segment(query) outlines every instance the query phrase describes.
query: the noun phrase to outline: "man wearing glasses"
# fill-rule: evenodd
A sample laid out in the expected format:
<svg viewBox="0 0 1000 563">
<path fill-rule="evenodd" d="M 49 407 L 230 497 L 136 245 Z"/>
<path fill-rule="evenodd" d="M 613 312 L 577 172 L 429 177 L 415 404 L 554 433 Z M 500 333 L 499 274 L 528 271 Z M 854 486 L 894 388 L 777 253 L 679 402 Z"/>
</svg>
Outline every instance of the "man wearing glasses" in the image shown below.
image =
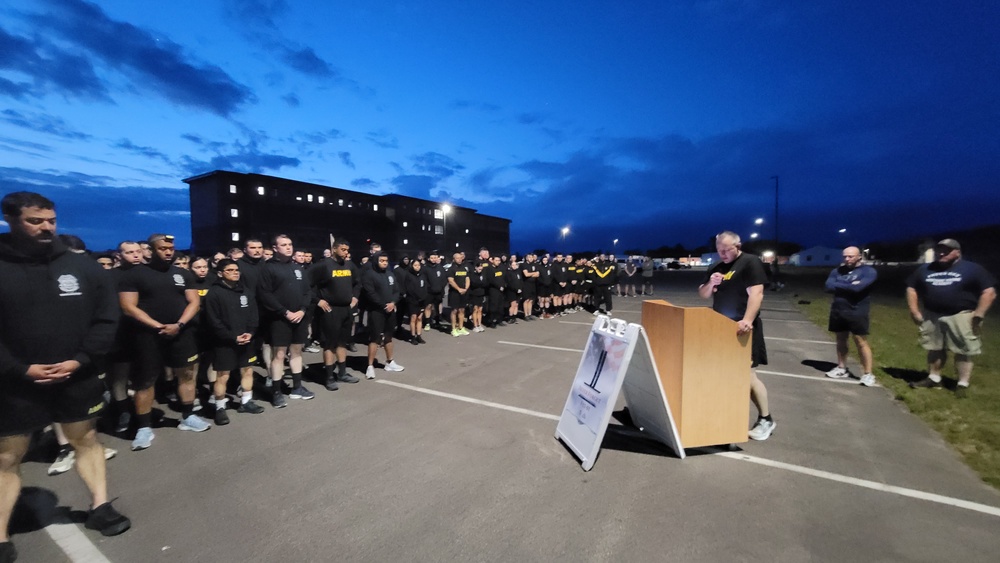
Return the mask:
<svg viewBox="0 0 1000 563">
<path fill-rule="evenodd" d="M 749 438 L 755 440 L 766 440 L 771 434 L 776 425 L 770 414 L 766 388 L 757 376 L 755 367 L 767 364 L 767 354 L 761 321 L 759 314 L 767 281 L 766 272 L 759 257 L 741 252 L 740 236 L 733 232 L 725 231 L 716 236 L 716 247 L 721 261 L 710 269 L 705 280 L 698 290 L 701 298 L 713 300 L 713 310 L 737 322 L 738 334 L 752 332 L 751 343 L 751 399 L 758 410 L 758 419 L 749 433 Z"/>
</svg>

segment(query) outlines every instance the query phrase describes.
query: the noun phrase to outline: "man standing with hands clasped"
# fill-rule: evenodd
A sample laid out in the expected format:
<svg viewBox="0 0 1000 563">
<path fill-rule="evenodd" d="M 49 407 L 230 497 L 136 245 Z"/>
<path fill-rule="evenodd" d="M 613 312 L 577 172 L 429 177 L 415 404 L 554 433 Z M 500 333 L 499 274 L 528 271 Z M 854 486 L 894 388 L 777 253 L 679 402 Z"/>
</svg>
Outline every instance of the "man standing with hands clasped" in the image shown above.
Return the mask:
<svg viewBox="0 0 1000 563">
<path fill-rule="evenodd" d="M 852 376 L 846 365 L 848 354 L 848 336 L 853 335 L 858 351 L 863 371 L 859 384 L 866 386 L 873 386 L 877 383 L 873 374 L 873 355 L 866 336 L 869 334 L 870 290 L 877 278 L 877 273 L 873 267 L 862 264 L 862 256 L 859 248 L 853 246 L 843 249 L 843 263 L 831 272 L 825 284 L 826 291 L 834 295 L 829 318 L 828 330 L 836 334 L 837 366 L 825 374 L 832 379 L 842 379 Z"/>
<path fill-rule="evenodd" d="M 762 263 L 757 256 L 743 253 L 739 235 L 730 231 L 725 231 L 716 236 L 716 247 L 721 261 L 709 270 L 707 280 L 697 289 L 702 298 L 713 300 L 713 310 L 737 322 L 738 334 L 752 333 L 751 376 L 751 399 L 759 411 L 758 419 L 749 433 L 749 438 L 755 440 L 766 440 L 772 433 L 776 425 L 769 412 L 766 386 L 758 379 L 754 367 L 767 364 L 767 355 L 761 321 L 759 313 L 763 298 L 763 292 L 767 277 Z"/>
<path fill-rule="evenodd" d="M 125 532 L 131 521 L 116 511 L 108 500 L 104 448 L 97 440 L 95 424 L 104 407 L 104 386 L 98 377 L 103 359 L 114 343 L 119 314 L 112 278 L 88 257 L 69 252 L 56 235 L 55 204 L 43 196 L 29 192 L 16 192 L 5 195 L 0 206 L 11 233 L 0 235 L 0 561 L 14 561 L 18 555 L 7 534 L 10 518 L 21 489 L 20 464 L 30 445 L 31 433 L 53 422 L 59 422 L 76 453 L 76 468 L 91 494 L 92 502 L 85 526 L 109 536 Z"/>
<path fill-rule="evenodd" d="M 962 259 L 961 245 L 955 239 L 943 239 L 935 245 L 935 262 L 920 266 L 907 280 L 907 302 L 913 321 L 919 326 L 921 346 L 927 351 L 928 378 L 909 384 L 913 388 L 932 388 L 941 386 L 941 372 L 949 350 L 955 354 L 955 365 L 958 381 L 955 393 L 960 398 L 967 394 L 973 366 L 972 357 L 981 354 L 980 330 L 985 315 L 996 298 L 996 280 L 983 266 Z M 918 307 L 923 301 L 923 313 Z"/>
</svg>

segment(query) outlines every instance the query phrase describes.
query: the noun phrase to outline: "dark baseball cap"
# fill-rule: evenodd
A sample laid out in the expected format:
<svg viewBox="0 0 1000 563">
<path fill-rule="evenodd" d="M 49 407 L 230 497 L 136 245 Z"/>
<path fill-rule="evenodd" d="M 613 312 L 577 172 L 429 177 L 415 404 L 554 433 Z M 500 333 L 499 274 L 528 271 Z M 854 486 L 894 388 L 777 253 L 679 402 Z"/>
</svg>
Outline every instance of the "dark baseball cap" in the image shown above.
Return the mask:
<svg viewBox="0 0 1000 563">
<path fill-rule="evenodd" d="M 935 248 L 946 247 L 955 250 L 961 250 L 960 244 L 956 239 L 947 238 L 949 239 L 944 239 L 936 243 Z"/>
</svg>

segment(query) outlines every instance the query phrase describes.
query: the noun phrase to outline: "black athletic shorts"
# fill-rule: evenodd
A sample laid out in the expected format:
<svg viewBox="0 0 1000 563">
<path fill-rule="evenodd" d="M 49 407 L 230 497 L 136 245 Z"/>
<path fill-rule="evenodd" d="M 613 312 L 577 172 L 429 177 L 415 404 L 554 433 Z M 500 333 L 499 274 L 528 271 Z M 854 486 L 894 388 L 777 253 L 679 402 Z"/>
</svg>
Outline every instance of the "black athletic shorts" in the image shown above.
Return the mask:
<svg viewBox="0 0 1000 563">
<path fill-rule="evenodd" d="M 539 283 L 537 286 L 537 297 L 542 298 L 546 298 L 551 296 L 553 292 L 552 289 L 552 285 L 543 284 Z"/>
<path fill-rule="evenodd" d="M 147 330 L 141 330 L 135 333 L 135 359 L 130 379 L 133 388 L 137 390 L 144 390 L 153 387 L 158 378 L 163 375 L 165 368 L 182 368 L 192 365 L 198 361 L 199 357 L 197 345 L 195 338 L 195 330 L 191 327 L 185 327 L 175 338 L 167 338 Z"/>
<path fill-rule="evenodd" d="M 474 307 L 485 307 L 487 299 L 484 291 L 483 293 L 479 294 L 467 294 L 469 298 L 468 300 L 468 304 Z"/>
<path fill-rule="evenodd" d="M 440 305 L 443 301 L 444 296 L 443 292 L 440 293 L 428 292 L 427 303 L 435 306 Z"/>
<path fill-rule="evenodd" d="M 468 293 L 464 294 L 459 293 L 458 290 L 450 289 L 448 295 L 448 307 L 452 309 L 463 309 L 468 303 Z"/>
<path fill-rule="evenodd" d="M 767 353 L 761 320 L 758 316 L 753 323 L 751 350 L 751 355 L 752 367 L 756 367 L 759 365 L 768 365 Z"/>
<path fill-rule="evenodd" d="M 213 358 L 212 362 L 214 370 L 230 372 L 253 365 L 257 360 L 256 347 L 256 343 L 252 341 L 245 345 L 239 345 L 235 344 L 223 346 L 217 346 L 212 350 Z"/>
<path fill-rule="evenodd" d="M 527 300 L 534 300 L 536 296 L 537 292 L 536 283 L 525 283 L 521 295 L 522 299 Z"/>
<path fill-rule="evenodd" d="M 828 323 L 828 330 L 835 333 L 842 332 L 849 332 L 855 335 L 862 336 L 867 336 L 869 333 L 869 317 L 864 314 L 848 310 L 831 310 Z"/>
<path fill-rule="evenodd" d="M 268 327 L 267 333 L 269 338 L 266 342 L 273 347 L 286 347 L 292 344 L 305 344 L 308 336 L 309 325 L 304 317 L 302 321 L 294 324 L 283 318 L 273 318 L 270 322 L 266 323 Z"/>
<path fill-rule="evenodd" d="M 135 324 L 123 317 L 119 322 L 115 337 L 115 341 L 111 351 L 106 357 L 106 361 L 109 365 L 119 363 L 129 363 L 133 360 L 134 346 L 134 334 L 136 330 Z"/>
<path fill-rule="evenodd" d="M 348 306 L 332 306 L 329 313 L 319 310 L 320 319 L 322 327 L 322 344 L 325 349 L 332 350 L 338 347 L 342 347 L 346 348 L 352 341 L 352 337 L 351 332 L 354 320 L 351 308 Z"/>
<path fill-rule="evenodd" d="M 28 434 L 44 427 L 53 422 L 68 423 L 83 421 L 97 417 L 105 408 L 104 397 L 105 387 L 103 381 L 89 368 L 85 367 L 64 382 L 43 385 L 25 381 L 11 381 L 0 385 L 0 437 Z"/>
<path fill-rule="evenodd" d="M 518 301 L 521 295 L 517 290 L 506 289 L 504 293 L 504 299 L 506 304 L 516 301 Z"/>
<path fill-rule="evenodd" d="M 383 344 L 383 335 L 386 341 L 390 341 L 396 329 L 396 311 L 389 313 L 378 310 L 373 311 L 371 309 L 368 313 L 368 324 L 369 342 Z"/>
<path fill-rule="evenodd" d="M 559 297 L 565 295 L 567 287 L 561 286 L 558 282 L 554 282 L 551 287 L 552 289 L 552 296 Z"/>
</svg>

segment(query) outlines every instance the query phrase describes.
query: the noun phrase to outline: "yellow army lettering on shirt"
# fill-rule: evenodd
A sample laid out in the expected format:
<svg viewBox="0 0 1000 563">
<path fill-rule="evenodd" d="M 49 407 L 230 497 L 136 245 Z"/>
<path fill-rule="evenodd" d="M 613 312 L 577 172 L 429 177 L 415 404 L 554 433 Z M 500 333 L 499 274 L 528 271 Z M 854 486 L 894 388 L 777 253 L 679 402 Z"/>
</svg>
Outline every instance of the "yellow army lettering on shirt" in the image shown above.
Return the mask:
<svg viewBox="0 0 1000 563">
<path fill-rule="evenodd" d="M 468 274 L 469 273 L 463 270 L 460 270 L 455 272 L 455 276 L 458 277 L 463 276 L 467 276 Z"/>
<path fill-rule="evenodd" d="M 494 277 L 501 277 L 503 276 L 503 272 L 501 271 L 496 271 L 494 275 L 496 276 Z"/>
<path fill-rule="evenodd" d="M 104 406 L 103 400 L 102 402 L 88 409 L 88 415 L 98 413 Z"/>
<path fill-rule="evenodd" d="M 198 295 L 201 297 L 205 297 L 207 294 L 209 290 L 207 289 L 199 289 L 198 291 Z"/>
<path fill-rule="evenodd" d="M 351 271 L 349 270 L 333 270 L 331 276 L 332 277 L 351 277 Z"/>
</svg>

